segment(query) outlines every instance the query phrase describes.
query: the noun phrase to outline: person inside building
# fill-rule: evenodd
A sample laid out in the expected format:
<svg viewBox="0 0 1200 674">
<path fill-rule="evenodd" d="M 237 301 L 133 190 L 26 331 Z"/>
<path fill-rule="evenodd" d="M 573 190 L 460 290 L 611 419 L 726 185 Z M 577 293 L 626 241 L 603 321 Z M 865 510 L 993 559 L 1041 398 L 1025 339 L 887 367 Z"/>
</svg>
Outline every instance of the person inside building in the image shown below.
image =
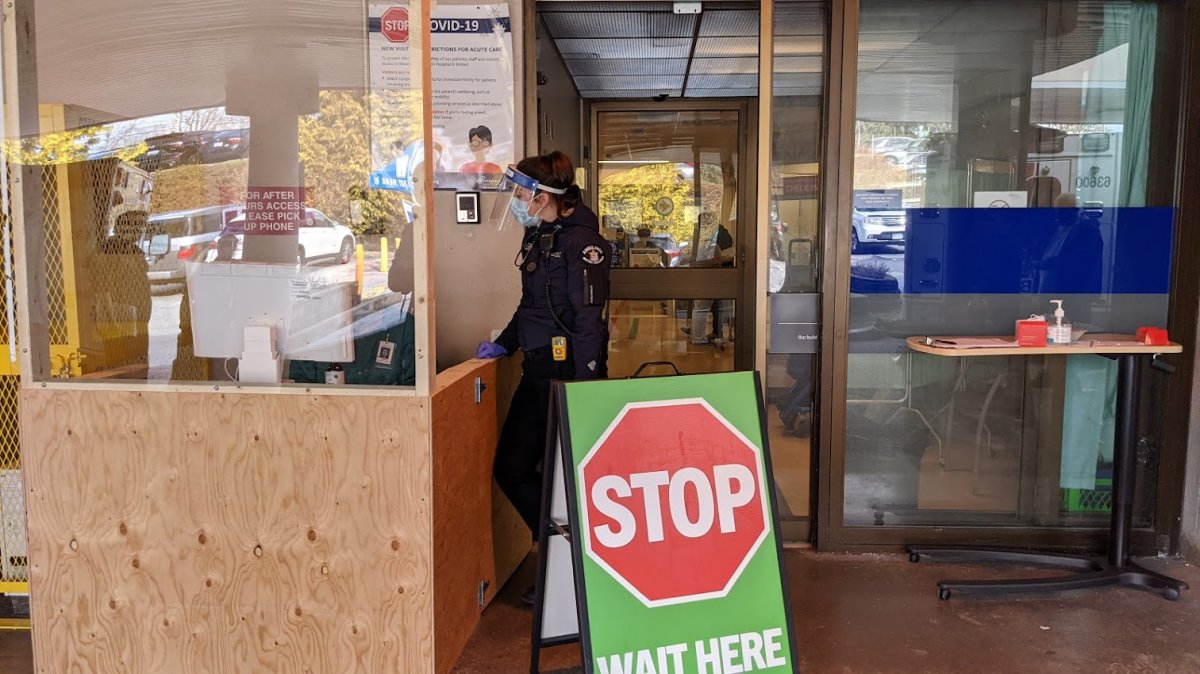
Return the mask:
<svg viewBox="0 0 1200 674">
<path fill-rule="evenodd" d="M 230 262 L 234 260 L 237 249 L 238 241 L 236 236 L 231 234 L 226 233 L 217 238 L 215 249 L 215 255 L 212 261 L 219 262 Z"/>
<path fill-rule="evenodd" d="M 608 334 L 605 310 L 608 295 L 610 246 L 600 234 L 597 216 L 582 202 L 571 160 L 559 151 L 547 155 L 528 157 L 507 171 L 503 188 L 510 193 L 506 217 L 523 225 L 524 235 L 515 262 L 521 277 L 521 298 L 511 321 L 494 342 L 484 341 L 478 346 L 477 357 L 494 358 L 523 351 L 523 372 L 500 435 L 494 467 L 496 480 L 536 538 L 539 530 L 542 479 L 537 468 L 545 453 L 550 384 L 554 380 L 585 380 L 605 377 Z"/>
<path fill-rule="evenodd" d="M 149 345 L 148 328 L 152 306 L 146 254 L 139 243 L 144 240 L 147 224 L 147 214 L 139 209 L 122 212 L 116 219 L 111 234 L 100 233 L 101 239 L 97 242 L 96 254 L 88 259 L 89 285 L 92 290 L 93 305 L 91 314 L 95 319 L 97 331 L 104 341 L 109 367 L 148 362 Z"/>
<path fill-rule="evenodd" d="M 722 349 L 727 341 L 727 323 L 732 317 L 733 301 L 726 299 L 708 299 L 693 301 L 691 325 L 682 328 L 683 332 L 689 335 L 693 344 L 705 344 L 710 343 Z M 701 214 L 699 219 L 700 231 L 707 232 L 716 227 L 712 240 L 701 253 L 701 258 L 689 265 L 693 267 L 734 267 L 735 250 L 733 237 L 730 231 L 714 214 L 706 212 Z M 706 334 L 705 328 L 710 313 L 712 318 L 712 334 Z"/>
</svg>

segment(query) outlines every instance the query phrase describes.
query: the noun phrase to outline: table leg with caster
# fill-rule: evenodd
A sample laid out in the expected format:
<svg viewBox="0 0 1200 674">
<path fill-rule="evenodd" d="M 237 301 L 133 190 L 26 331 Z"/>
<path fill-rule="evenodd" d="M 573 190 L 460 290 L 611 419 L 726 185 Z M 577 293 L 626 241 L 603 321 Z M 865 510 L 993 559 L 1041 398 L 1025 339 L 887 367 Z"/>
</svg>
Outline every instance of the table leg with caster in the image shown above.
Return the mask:
<svg viewBox="0 0 1200 674">
<path fill-rule="evenodd" d="M 999 548 L 958 548 L 947 546 L 907 546 L 908 558 L 915 563 L 926 557 L 936 561 L 979 562 L 1002 562 L 1062 568 L 1075 572 L 1069 575 L 1011 580 L 946 580 L 938 582 L 938 597 L 947 601 L 954 593 L 986 595 L 1068 591 L 1116 585 L 1159 592 L 1168 600 L 1178 599 L 1182 590 L 1188 589 L 1187 583 L 1147 569 L 1129 559 L 1129 536 L 1132 525 L 1137 435 L 1135 425 L 1138 406 L 1138 378 L 1142 356 L 1135 354 L 1113 356 L 1118 362 L 1118 397 L 1113 479 L 1113 496 L 1108 555 L 1095 557 Z M 1152 360 L 1153 367 L 1169 373 L 1173 368 L 1159 360 Z"/>
<path fill-rule="evenodd" d="M 1189 587 L 1186 583 L 1149 570 L 1134 564 L 1129 564 L 1123 567 L 1111 567 L 1102 561 L 1096 561 L 1101 570 L 1090 571 L 1064 576 L 998 581 L 954 580 L 938 581 L 938 599 L 947 600 L 955 593 L 967 595 L 989 595 L 1068 591 L 1103 587 L 1116 585 L 1141 589 L 1160 593 L 1165 598 L 1173 601 L 1179 598 L 1181 591 Z"/>
</svg>

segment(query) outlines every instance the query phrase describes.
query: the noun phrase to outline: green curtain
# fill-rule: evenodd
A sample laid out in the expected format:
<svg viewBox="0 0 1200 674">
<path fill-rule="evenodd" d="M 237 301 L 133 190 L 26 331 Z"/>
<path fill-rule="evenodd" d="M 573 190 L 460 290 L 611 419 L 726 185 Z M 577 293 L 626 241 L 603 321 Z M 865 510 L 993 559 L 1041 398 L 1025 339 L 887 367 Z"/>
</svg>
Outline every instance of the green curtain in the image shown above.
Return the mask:
<svg viewBox="0 0 1200 674">
<path fill-rule="evenodd" d="M 1128 59 L 1126 63 L 1121 164 L 1119 170 L 1119 206 L 1141 207 L 1146 205 L 1152 103 L 1154 87 L 1157 22 L 1157 7 L 1152 2 L 1134 2 L 1129 4 L 1113 3 L 1105 7 L 1104 34 L 1097 48 L 1097 53 L 1103 54 L 1128 43 Z M 1060 481 L 1061 488 L 1094 489 L 1098 463 L 1112 462 L 1114 440 L 1117 373 L 1116 364 L 1097 355 L 1069 356 L 1066 373 Z"/>
<path fill-rule="evenodd" d="M 1116 363 L 1101 356 L 1091 355 L 1073 355 L 1068 357 L 1066 370 L 1060 479 L 1060 487 L 1094 490 L 1098 464 L 1112 462 L 1114 445 L 1117 373 Z"/>
<path fill-rule="evenodd" d="M 1147 176 L 1149 158 L 1151 111 L 1154 89 L 1157 24 L 1157 6 L 1150 2 L 1134 2 L 1124 11 L 1117 8 L 1106 8 L 1105 29 L 1108 34 L 1122 24 L 1127 24 L 1129 51 L 1126 80 L 1124 112 L 1124 126 L 1119 183 L 1120 187 L 1119 206 L 1137 207 L 1146 206 Z"/>
</svg>

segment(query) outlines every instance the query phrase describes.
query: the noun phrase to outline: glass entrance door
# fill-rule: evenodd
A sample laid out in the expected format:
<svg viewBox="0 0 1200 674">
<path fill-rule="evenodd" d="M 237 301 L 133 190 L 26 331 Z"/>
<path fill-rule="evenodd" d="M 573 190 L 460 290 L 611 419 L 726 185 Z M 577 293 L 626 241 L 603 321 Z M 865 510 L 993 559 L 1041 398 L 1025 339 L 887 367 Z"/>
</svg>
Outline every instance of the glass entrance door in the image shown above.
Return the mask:
<svg viewBox="0 0 1200 674">
<path fill-rule="evenodd" d="M 841 102 L 848 110 L 838 138 L 853 159 L 844 167 L 836 234 L 838 245 L 838 321 L 845 329 L 834 345 L 839 372 L 824 377 L 840 408 L 832 428 L 821 544 L 829 548 L 914 543 L 978 542 L 1065 547 L 1092 545 L 1101 540 L 1110 509 L 1116 365 L 1097 356 L 945 358 L 914 353 L 905 347 L 906 337 L 926 335 L 1012 335 L 1014 319 L 1052 311 L 1052 300 L 1062 300 L 1077 332 L 1130 333 L 1140 326 L 1164 324 L 1168 316 L 1177 125 L 1172 64 L 1154 59 L 1181 35 L 1163 14 L 1171 2 L 1025 0 L 1003 3 L 957 3 L 934 0 L 866 0 L 844 4 L 849 52 L 858 52 L 854 84 Z M 1147 454 L 1139 463 L 1134 527 L 1154 527 L 1157 449 L 1162 432 L 1162 403 L 1149 403 L 1136 429 Z M 1160 392 L 1161 381 L 1148 380 L 1145 389 Z"/>
<path fill-rule="evenodd" d="M 753 366 L 753 324 L 745 297 L 753 279 L 752 266 L 755 239 L 753 162 L 749 140 L 751 104 L 738 100 L 650 104 L 597 103 L 592 106 L 593 148 L 592 187 L 603 234 L 613 245 L 610 313 L 610 377 L 630 376 L 647 362 L 668 363 L 687 374 L 729 371 Z"/>
<path fill-rule="evenodd" d="M 765 274 L 768 327 L 764 368 L 767 421 L 783 534 L 787 541 L 806 541 L 810 539 L 816 419 L 820 346 L 821 270 L 825 239 L 823 186 L 827 175 L 823 126 L 826 115 L 826 62 L 829 9 L 826 0 L 779 0 L 773 3 L 771 24 L 772 46 L 771 150 L 769 160 L 769 212 L 765 220 L 763 247 L 768 266 Z"/>
</svg>

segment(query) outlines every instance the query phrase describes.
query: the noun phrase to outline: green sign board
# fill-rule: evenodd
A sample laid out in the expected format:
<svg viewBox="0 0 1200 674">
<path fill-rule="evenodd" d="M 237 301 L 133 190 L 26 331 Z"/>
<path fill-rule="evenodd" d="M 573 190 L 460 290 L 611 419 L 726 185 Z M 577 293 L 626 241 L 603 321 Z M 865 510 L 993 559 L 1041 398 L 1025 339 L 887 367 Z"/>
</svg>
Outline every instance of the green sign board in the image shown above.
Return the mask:
<svg viewBox="0 0 1200 674">
<path fill-rule="evenodd" d="M 604 674 L 739 674 L 745 672 L 789 672 L 797 670 L 777 532 L 776 505 L 757 376 L 752 372 L 675 377 L 568 383 L 558 387 L 555 406 L 561 457 L 550 456 L 565 488 L 551 490 L 565 497 L 580 635 L 586 671 Z"/>
</svg>

